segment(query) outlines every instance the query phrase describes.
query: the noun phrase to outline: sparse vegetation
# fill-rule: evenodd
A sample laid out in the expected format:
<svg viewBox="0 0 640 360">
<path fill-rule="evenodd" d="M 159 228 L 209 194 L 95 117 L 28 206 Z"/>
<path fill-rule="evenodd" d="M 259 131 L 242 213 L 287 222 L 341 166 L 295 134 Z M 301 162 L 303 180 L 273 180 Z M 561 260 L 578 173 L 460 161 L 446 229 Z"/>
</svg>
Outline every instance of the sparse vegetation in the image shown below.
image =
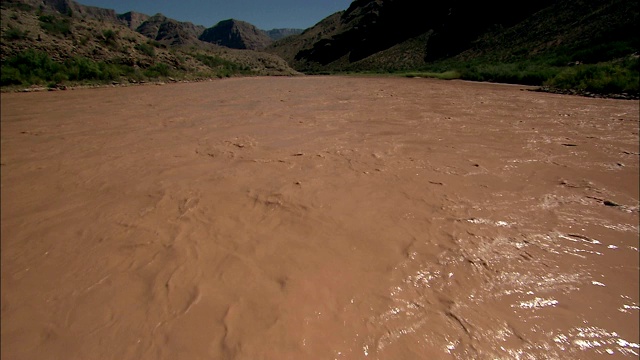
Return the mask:
<svg viewBox="0 0 640 360">
<path fill-rule="evenodd" d="M 609 62 L 594 64 L 583 64 L 565 68 L 556 75 L 544 82 L 544 85 L 554 88 L 561 89 L 574 89 L 583 92 L 588 92 L 600 94 L 608 94 L 625 93 L 634 95 L 638 95 L 640 79 L 639 71 L 640 67 L 640 60 L 637 56 L 620 61 Z"/>
<path fill-rule="evenodd" d="M 149 40 L 147 43 L 152 46 L 156 48 L 161 48 L 166 49 L 167 47 L 166 45 L 154 40 Z"/>
<path fill-rule="evenodd" d="M 52 86 L 56 84 L 73 83 L 108 83 L 113 81 L 130 80 L 140 81 L 145 80 L 156 80 L 171 77 L 183 78 L 188 77 L 188 71 L 173 68 L 166 63 L 158 62 L 141 69 L 136 67 L 135 64 L 123 58 L 115 58 L 108 62 L 102 61 L 95 61 L 85 57 L 73 57 L 64 61 L 55 61 L 46 53 L 32 50 L 28 50 L 2 61 L 0 85 L 5 86 L 17 85 L 26 86 L 33 84 Z M 227 60 L 213 56 L 202 54 L 195 54 L 194 56 L 211 68 L 210 72 L 197 74 L 198 77 L 228 77 L 240 74 L 253 74 L 249 68 Z"/>
<path fill-rule="evenodd" d="M 3 3 L 3 6 L 11 7 L 12 8 L 23 11 L 32 11 L 33 9 L 34 8 L 30 5 L 25 3 L 17 2 L 5 2 L 7 3 Z"/>
<path fill-rule="evenodd" d="M 153 78 L 167 77 L 171 75 L 171 71 L 168 65 L 163 63 L 158 63 L 148 68 L 143 72 L 146 77 Z"/>
<path fill-rule="evenodd" d="M 139 52 L 148 56 L 153 57 L 155 56 L 155 50 L 153 46 L 145 43 L 135 44 L 134 48 L 139 51 Z"/>
<path fill-rule="evenodd" d="M 12 57 L 1 64 L 1 76 L 0 83 L 3 85 L 14 85 L 40 83 L 44 81 L 53 81 L 54 78 L 61 77 L 62 66 L 54 61 L 45 53 L 30 50 Z"/>
<path fill-rule="evenodd" d="M 458 71 L 454 70 L 439 72 L 412 72 L 400 73 L 406 77 L 417 77 L 434 78 L 446 80 L 458 79 L 462 76 Z"/>
<path fill-rule="evenodd" d="M 88 36 L 83 36 L 80 40 L 79 44 L 83 46 L 85 46 L 87 44 L 90 39 Z"/>
<path fill-rule="evenodd" d="M 53 15 L 39 15 L 40 26 L 43 30 L 51 34 L 55 35 L 59 35 L 66 36 L 71 34 L 71 21 L 65 18 L 63 19 L 57 17 Z"/>
<path fill-rule="evenodd" d="M 54 81 L 59 82 L 61 80 L 79 81 L 86 80 L 99 80 L 103 81 L 118 80 L 120 76 L 123 73 L 118 65 L 112 64 L 108 64 L 104 62 L 96 62 L 86 58 L 80 57 L 75 57 L 63 63 L 62 66 L 61 78 L 57 79 L 54 77 Z"/>
<path fill-rule="evenodd" d="M 103 62 L 98 62 L 82 57 L 75 57 L 63 62 L 53 61 L 47 53 L 29 50 L 12 57 L 2 63 L 0 84 L 4 86 L 9 85 L 52 84 L 61 83 L 68 81 L 74 82 L 91 81 L 103 82 L 119 80 L 121 76 L 128 76 L 133 74 L 137 71 L 132 67 L 120 64 L 115 64 Z"/>
<path fill-rule="evenodd" d="M 580 49 L 562 48 L 535 56 L 527 57 L 529 51 L 516 52 L 501 58 L 488 56 L 462 60 L 454 58 L 433 62 L 414 71 L 401 70 L 386 70 L 372 71 L 358 68 L 357 63 L 350 67 L 350 73 L 377 74 L 391 74 L 396 76 L 437 78 L 442 79 L 457 79 L 541 86 L 547 89 L 566 90 L 573 93 L 582 94 L 612 95 L 624 93 L 632 97 L 638 97 L 638 91 L 640 61 L 637 55 L 620 56 L 617 60 L 601 61 L 615 55 L 626 54 L 633 49 L 632 44 L 625 42 L 619 42 L 600 46 L 600 52 L 585 48 Z M 328 74 L 341 72 L 317 71 L 312 74 Z"/>
<path fill-rule="evenodd" d="M 638 97 L 639 69 L 640 67 L 638 57 L 633 55 L 617 60 L 587 64 L 583 63 L 585 57 L 569 56 L 568 52 L 562 51 L 527 59 L 515 59 L 511 62 L 502 62 L 483 58 L 479 58 L 464 62 L 460 61 L 446 60 L 432 64 L 423 70 L 428 72 L 422 76 L 448 78 L 438 74 L 451 74 L 451 78 L 457 78 L 452 74 L 459 73 L 459 78 L 464 80 L 498 82 L 538 86 L 556 89 L 573 89 L 580 93 L 590 93 L 603 95 L 625 93 Z M 595 55 L 591 54 L 590 59 L 596 59 Z"/>
<path fill-rule="evenodd" d="M 106 45 L 113 46 L 116 44 L 117 34 L 116 32 L 110 29 L 102 31 L 104 42 Z"/>
<path fill-rule="evenodd" d="M 3 36 L 4 38 L 10 41 L 23 40 L 28 38 L 29 31 L 27 30 L 24 31 L 18 28 L 10 27 L 4 32 Z"/>
<path fill-rule="evenodd" d="M 541 86 L 547 89 L 565 90 L 569 93 L 602 95 L 623 94 L 637 98 L 640 93 L 639 89 L 640 77 L 640 57 L 632 55 L 618 60 L 588 64 L 577 61 L 563 53 L 543 55 L 533 59 L 522 59 L 511 62 L 503 62 L 481 58 L 465 61 L 446 60 L 432 63 L 416 71 L 372 71 L 354 70 L 349 72 L 331 71 L 318 71 L 311 73 L 317 75 L 326 75 L 347 73 L 351 74 L 374 75 L 386 75 L 412 77 L 436 78 L 445 80 L 458 79 L 474 81 L 494 82 Z"/>
<path fill-rule="evenodd" d="M 213 71 L 217 77 L 229 77 L 235 74 L 251 74 L 251 70 L 249 67 L 241 65 L 219 57 L 198 53 L 190 54 L 196 59 L 213 70 Z"/>
</svg>

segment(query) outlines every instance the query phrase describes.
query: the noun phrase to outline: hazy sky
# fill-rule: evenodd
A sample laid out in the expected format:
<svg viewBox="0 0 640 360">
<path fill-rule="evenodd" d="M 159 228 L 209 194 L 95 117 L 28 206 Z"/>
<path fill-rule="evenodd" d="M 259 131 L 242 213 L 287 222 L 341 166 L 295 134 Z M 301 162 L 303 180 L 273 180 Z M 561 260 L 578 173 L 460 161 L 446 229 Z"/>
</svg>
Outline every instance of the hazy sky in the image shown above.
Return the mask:
<svg viewBox="0 0 640 360">
<path fill-rule="evenodd" d="M 305 29 L 311 27 L 324 18 L 338 11 L 346 10 L 350 4 L 352 0 L 208 0 L 75 0 L 81 4 L 113 9 L 119 14 L 130 11 L 134 11 L 150 15 L 161 13 L 166 16 L 181 21 L 189 21 L 197 25 L 212 26 L 222 20 L 231 18 L 248 22 L 264 30 L 269 30 L 275 28 L 298 28 Z"/>
</svg>

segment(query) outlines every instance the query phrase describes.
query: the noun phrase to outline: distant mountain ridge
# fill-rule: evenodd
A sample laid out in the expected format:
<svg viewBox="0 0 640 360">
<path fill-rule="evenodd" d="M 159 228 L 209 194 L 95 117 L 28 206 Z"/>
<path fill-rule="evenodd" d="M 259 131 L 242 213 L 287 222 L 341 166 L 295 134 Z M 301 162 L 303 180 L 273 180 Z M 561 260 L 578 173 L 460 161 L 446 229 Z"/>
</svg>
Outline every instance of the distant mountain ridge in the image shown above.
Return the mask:
<svg viewBox="0 0 640 360">
<path fill-rule="evenodd" d="M 198 38 L 204 41 L 231 48 L 242 49 L 261 50 L 265 48 L 274 41 L 290 36 L 302 33 L 303 29 L 293 29 L 289 28 L 266 30 L 261 30 L 249 23 L 234 19 L 229 19 L 221 21 L 212 27 L 205 29 Z"/>
<path fill-rule="evenodd" d="M 263 31 L 274 41 L 276 41 L 289 36 L 301 34 L 304 30 L 303 29 L 287 28 L 280 28 L 282 29 L 261 30 Z"/>
<path fill-rule="evenodd" d="M 114 10 L 79 4 L 72 0 L 2 0 L 8 3 L 23 3 L 41 11 L 52 11 L 64 14 L 72 14 L 79 17 L 87 17 L 100 21 L 125 25 L 131 29 L 142 34 L 155 41 L 168 45 L 192 45 L 200 41 L 204 41 L 222 46 L 238 49 L 247 49 L 256 50 L 263 49 L 272 42 L 287 36 L 301 33 L 302 29 L 283 29 L 259 30 L 253 25 L 243 21 L 232 19 L 224 20 L 209 28 L 189 22 L 183 22 L 169 18 L 162 14 L 158 13 L 152 16 L 132 11 L 121 14 L 117 14 Z"/>
<path fill-rule="evenodd" d="M 231 48 L 239 49 L 262 50 L 273 41 L 265 32 L 258 29 L 249 23 L 233 19 L 229 19 L 221 21 L 212 27 L 204 30 L 198 38 L 199 40 Z"/>
</svg>

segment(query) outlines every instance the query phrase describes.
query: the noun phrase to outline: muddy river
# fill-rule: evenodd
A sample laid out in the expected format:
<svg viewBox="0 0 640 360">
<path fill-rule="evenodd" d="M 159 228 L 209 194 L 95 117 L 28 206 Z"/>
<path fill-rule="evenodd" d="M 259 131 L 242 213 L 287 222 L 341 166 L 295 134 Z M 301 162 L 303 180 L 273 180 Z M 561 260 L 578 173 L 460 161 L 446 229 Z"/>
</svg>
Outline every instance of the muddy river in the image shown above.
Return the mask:
<svg viewBox="0 0 640 360">
<path fill-rule="evenodd" d="M 639 352 L 639 102 L 536 93 L 523 86 L 419 79 L 350 77 L 229 78 L 210 82 L 1 94 L 1 358 L 6 359 L 637 359 Z"/>
</svg>

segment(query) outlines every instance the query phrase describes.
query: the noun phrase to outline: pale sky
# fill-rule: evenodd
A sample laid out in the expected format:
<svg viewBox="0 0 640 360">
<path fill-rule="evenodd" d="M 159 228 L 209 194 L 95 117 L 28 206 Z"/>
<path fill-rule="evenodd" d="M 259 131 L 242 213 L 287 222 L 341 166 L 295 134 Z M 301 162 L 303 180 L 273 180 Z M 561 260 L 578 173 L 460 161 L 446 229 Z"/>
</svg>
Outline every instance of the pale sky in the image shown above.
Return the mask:
<svg viewBox="0 0 640 360">
<path fill-rule="evenodd" d="M 210 28 L 219 21 L 231 18 L 248 22 L 263 30 L 269 30 L 275 28 L 296 28 L 305 29 L 314 25 L 326 17 L 338 11 L 345 10 L 349 7 L 351 0 L 208 0 L 181 0 L 177 1 L 169 0 L 75 0 L 81 4 L 113 9 L 119 14 L 131 11 L 152 15 L 159 13 L 179 21 L 187 21 Z"/>
</svg>

